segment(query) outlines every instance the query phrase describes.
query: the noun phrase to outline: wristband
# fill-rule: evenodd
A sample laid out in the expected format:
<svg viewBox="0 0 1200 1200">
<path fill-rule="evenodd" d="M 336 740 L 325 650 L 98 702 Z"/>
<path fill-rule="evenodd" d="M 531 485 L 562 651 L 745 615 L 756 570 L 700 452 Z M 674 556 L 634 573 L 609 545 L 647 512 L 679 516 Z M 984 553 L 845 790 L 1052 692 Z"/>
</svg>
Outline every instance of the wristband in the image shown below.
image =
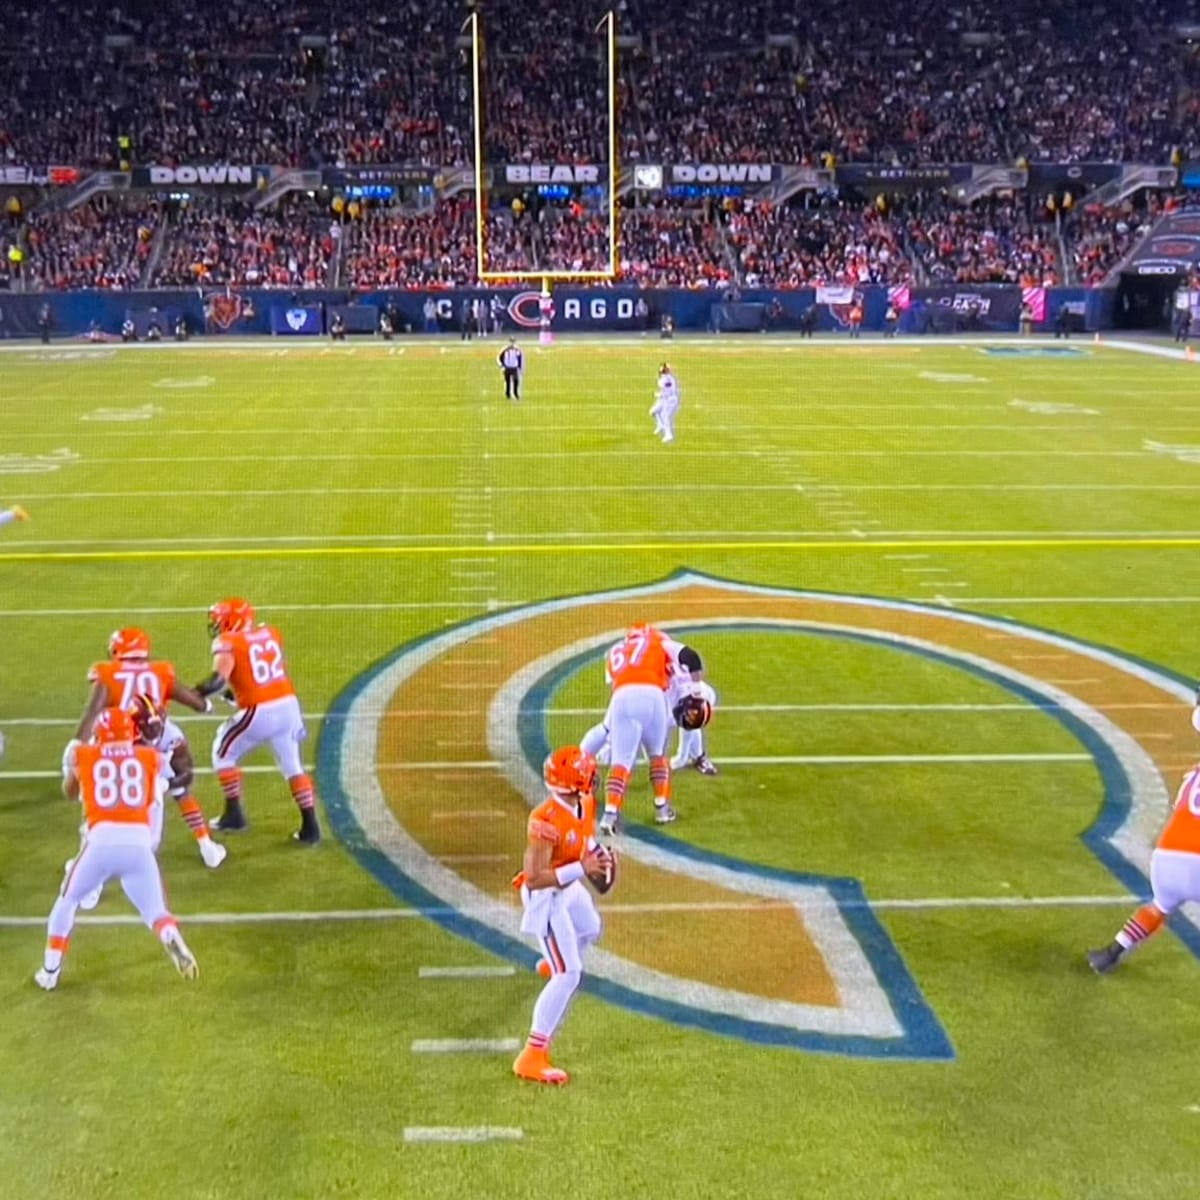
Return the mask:
<svg viewBox="0 0 1200 1200">
<path fill-rule="evenodd" d="M 583 879 L 585 875 L 585 871 L 581 861 L 574 861 L 555 869 L 555 876 L 560 887 L 564 887 L 575 881 Z"/>
</svg>

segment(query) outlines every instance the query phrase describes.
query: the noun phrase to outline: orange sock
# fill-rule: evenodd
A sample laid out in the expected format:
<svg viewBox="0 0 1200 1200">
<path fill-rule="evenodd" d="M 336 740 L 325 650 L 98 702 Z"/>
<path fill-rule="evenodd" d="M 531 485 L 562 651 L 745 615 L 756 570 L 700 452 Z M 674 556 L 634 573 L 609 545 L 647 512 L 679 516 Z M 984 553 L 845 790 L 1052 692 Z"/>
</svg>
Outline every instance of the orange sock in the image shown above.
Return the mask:
<svg viewBox="0 0 1200 1200">
<path fill-rule="evenodd" d="M 188 794 L 177 800 L 178 808 L 186 823 L 196 839 L 201 840 L 209 836 L 207 825 L 201 808 L 197 800 L 192 795 Z"/>
<path fill-rule="evenodd" d="M 605 785 L 605 809 L 619 811 L 622 807 L 627 789 L 630 772 L 627 768 L 617 765 L 610 768 Z"/>
<path fill-rule="evenodd" d="M 241 770 L 235 767 L 217 771 L 217 777 L 226 801 L 237 804 L 241 802 Z"/>
<path fill-rule="evenodd" d="M 301 812 L 314 809 L 315 801 L 313 784 L 311 778 L 306 774 L 299 774 L 289 778 L 288 782 L 294 799 Z"/>
<path fill-rule="evenodd" d="M 671 791 L 671 783 L 669 761 L 666 756 L 657 756 L 650 759 L 649 770 L 650 778 L 656 803 L 662 803 L 670 799 Z"/>
<path fill-rule="evenodd" d="M 1150 937 L 1161 927 L 1165 919 L 1165 915 L 1153 902 L 1142 906 L 1128 919 L 1116 936 L 1116 940 L 1125 950 L 1129 950 Z"/>
</svg>

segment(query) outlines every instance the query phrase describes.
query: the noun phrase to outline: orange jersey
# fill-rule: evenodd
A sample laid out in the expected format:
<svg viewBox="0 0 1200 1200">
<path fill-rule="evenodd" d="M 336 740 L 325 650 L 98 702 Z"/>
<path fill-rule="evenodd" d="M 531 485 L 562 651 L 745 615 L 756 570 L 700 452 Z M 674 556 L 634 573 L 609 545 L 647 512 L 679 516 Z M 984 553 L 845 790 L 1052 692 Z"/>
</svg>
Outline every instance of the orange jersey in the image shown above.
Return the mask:
<svg viewBox="0 0 1200 1200">
<path fill-rule="evenodd" d="M 294 695 L 295 690 L 288 676 L 281 640 L 277 631 L 269 625 L 260 625 L 252 629 L 221 634 L 212 643 L 213 654 L 230 654 L 233 658 L 233 668 L 229 678 L 229 685 L 240 708 L 245 708 Z"/>
<path fill-rule="evenodd" d="M 579 861 L 594 837 L 596 801 L 590 792 L 579 797 L 577 803 L 551 795 L 532 811 L 528 820 L 527 831 L 529 843 L 549 842 L 552 848 L 551 867 L 555 869 L 572 862 Z"/>
<path fill-rule="evenodd" d="M 79 797 L 88 829 L 106 822 L 124 825 L 150 825 L 150 808 L 158 794 L 161 755 L 151 748 L 123 743 L 85 744 L 76 748 L 74 770 L 79 782 Z"/>
<path fill-rule="evenodd" d="M 667 645 L 667 639 L 659 630 L 649 627 L 633 629 L 623 640 L 608 651 L 606 658 L 606 674 L 613 689 L 632 684 L 649 684 L 665 690 L 674 669 L 674 662 Z"/>
<path fill-rule="evenodd" d="M 1176 799 L 1174 808 L 1166 826 L 1160 835 L 1157 845 L 1158 849 L 1200 854 L 1200 767 L 1196 767 L 1185 777 Z"/>
<path fill-rule="evenodd" d="M 104 687 L 106 693 L 104 706 L 128 710 L 136 694 L 149 693 L 164 709 L 176 681 L 176 673 L 172 663 L 163 660 L 128 659 L 96 662 L 87 673 L 89 681 Z"/>
</svg>

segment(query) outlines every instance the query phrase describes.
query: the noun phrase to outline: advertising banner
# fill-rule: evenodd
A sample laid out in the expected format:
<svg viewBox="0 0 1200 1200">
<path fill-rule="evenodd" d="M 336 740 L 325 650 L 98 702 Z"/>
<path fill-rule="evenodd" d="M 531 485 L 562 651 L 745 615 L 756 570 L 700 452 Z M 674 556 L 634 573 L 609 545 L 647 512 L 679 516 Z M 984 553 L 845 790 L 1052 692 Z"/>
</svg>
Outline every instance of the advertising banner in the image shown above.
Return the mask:
<svg viewBox="0 0 1200 1200">
<path fill-rule="evenodd" d="M 168 166 L 153 165 L 135 167 L 130 173 L 130 183 L 134 188 L 168 186 L 229 186 L 254 187 L 260 179 L 270 178 L 273 168 L 262 165 L 205 164 Z"/>
<path fill-rule="evenodd" d="M 87 172 L 73 166 L 58 165 L 0 165 L 0 186 L 70 186 L 79 182 Z"/>
<path fill-rule="evenodd" d="M 292 336 L 314 336 L 324 333 L 323 310 L 322 305 L 284 306 L 275 305 L 270 311 L 270 330 L 272 334 Z"/>
<path fill-rule="evenodd" d="M 915 287 L 910 290 L 911 304 L 906 313 L 904 330 L 916 333 L 987 332 L 1017 331 L 1022 297 L 1020 286 L 1014 285 L 973 286 L 964 284 L 959 286 Z"/>
<path fill-rule="evenodd" d="M 391 165 L 359 165 L 340 167 L 328 167 L 321 169 L 322 184 L 327 187 L 364 186 L 432 186 L 437 173 L 434 168 L 417 164 L 395 164 Z"/>
<path fill-rule="evenodd" d="M 877 164 L 844 164 L 835 168 L 835 180 L 838 185 L 848 185 L 862 187 L 946 187 L 971 180 L 973 167 L 963 164 L 949 164 L 921 167 L 906 167 Z"/>
</svg>

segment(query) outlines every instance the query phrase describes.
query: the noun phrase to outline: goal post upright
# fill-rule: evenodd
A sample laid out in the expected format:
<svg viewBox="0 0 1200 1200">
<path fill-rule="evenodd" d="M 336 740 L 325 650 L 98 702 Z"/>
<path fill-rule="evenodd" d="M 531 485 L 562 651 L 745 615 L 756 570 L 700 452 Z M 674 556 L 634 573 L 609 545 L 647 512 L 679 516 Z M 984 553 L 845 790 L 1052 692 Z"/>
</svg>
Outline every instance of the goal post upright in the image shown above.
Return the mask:
<svg viewBox="0 0 1200 1200">
<path fill-rule="evenodd" d="M 549 293 L 552 283 L 559 282 L 613 281 L 618 273 L 618 247 L 617 188 L 618 176 L 616 14 L 610 8 L 594 31 L 605 30 L 607 57 L 608 177 L 607 183 L 608 227 L 608 261 L 605 270 L 556 270 L 552 268 L 494 271 L 487 268 L 487 220 L 485 138 L 483 75 L 484 39 L 479 6 L 468 17 L 472 49 L 472 104 L 474 128 L 474 180 L 476 227 L 476 278 L 481 283 L 509 281 L 539 281 L 544 293 Z"/>
</svg>

